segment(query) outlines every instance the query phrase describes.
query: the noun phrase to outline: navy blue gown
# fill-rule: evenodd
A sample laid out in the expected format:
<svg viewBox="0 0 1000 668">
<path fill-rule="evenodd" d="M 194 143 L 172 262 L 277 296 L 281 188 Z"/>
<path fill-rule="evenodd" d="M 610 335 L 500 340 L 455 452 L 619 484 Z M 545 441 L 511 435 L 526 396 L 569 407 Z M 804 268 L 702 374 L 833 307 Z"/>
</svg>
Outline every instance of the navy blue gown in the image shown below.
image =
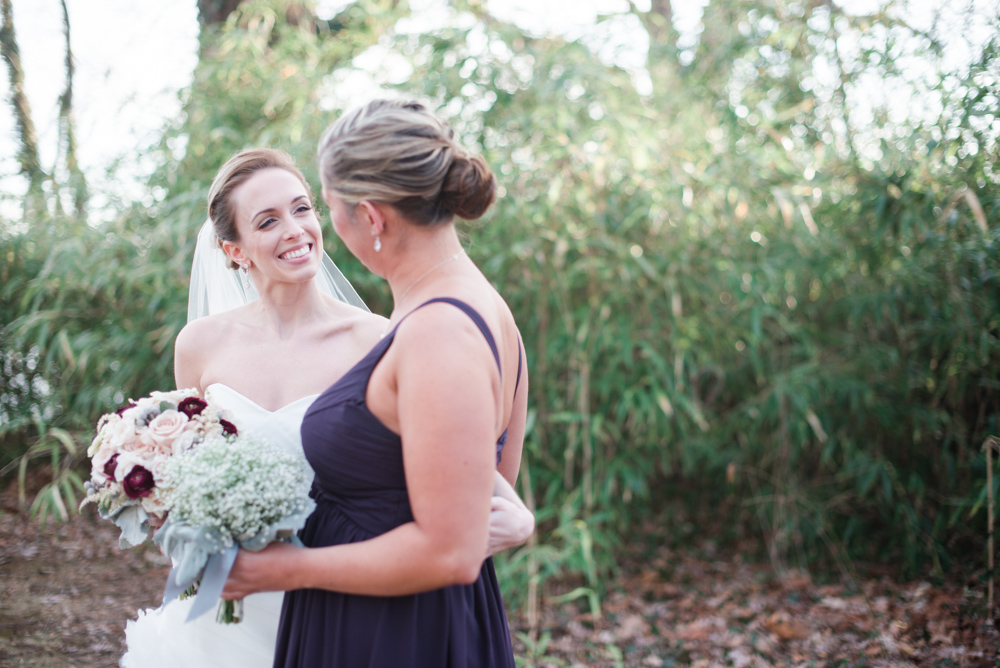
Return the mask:
<svg viewBox="0 0 1000 668">
<path fill-rule="evenodd" d="M 485 561 L 475 584 L 451 586 L 416 595 L 388 597 L 354 595 L 311 589 L 291 591 L 284 598 L 274 663 L 275 668 L 432 668 L 515 667 L 509 630 L 491 557 Z M 299 535 L 307 547 L 321 547 L 367 540 L 413 520 L 406 487 L 400 437 L 382 424 L 368 409 L 365 398 L 371 373 L 393 342 L 395 328 L 346 374 L 316 399 L 306 413 L 301 428 L 304 453 L 316 474 L 311 493 L 318 506 Z M 463 302 L 446 297 L 424 303 L 445 302 L 460 308 L 478 325 L 499 363 L 499 356 L 493 336 L 479 314 Z M 498 457 L 506 438 L 506 430 L 497 445 Z M 519 343 L 518 382 L 520 374 L 520 347 Z"/>
</svg>

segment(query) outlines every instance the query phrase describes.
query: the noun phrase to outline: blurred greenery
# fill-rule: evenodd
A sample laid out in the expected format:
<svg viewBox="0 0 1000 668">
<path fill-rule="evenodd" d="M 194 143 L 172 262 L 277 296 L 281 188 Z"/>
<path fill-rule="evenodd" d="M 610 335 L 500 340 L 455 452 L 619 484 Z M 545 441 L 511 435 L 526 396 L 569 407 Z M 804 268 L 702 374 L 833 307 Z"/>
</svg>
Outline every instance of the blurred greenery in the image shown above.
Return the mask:
<svg viewBox="0 0 1000 668">
<path fill-rule="evenodd" d="M 281 147 L 296 155 L 311 183 L 317 183 L 313 152 L 321 130 L 354 101 L 337 96 L 358 55 L 372 47 L 406 62 L 407 76 L 382 72 L 393 92 L 431 99 L 469 147 L 482 152 L 501 180 L 501 198 L 483 223 L 466 230 L 469 252 L 506 297 L 522 329 L 532 374 L 531 416 L 520 485 L 538 516 L 538 537 L 498 562 L 511 604 L 520 605 L 549 576 L 571 576 L 580 586 L 565 596 L 599 611 L 603 583 L 631 529 L 679 499 L 726 536 L 761 537 L 774 567 L 849 567 L 856 558 L 892 564 L 903 574 L 946 573 L 959 560 L 982 556 L 986 537 L 985 437 L 1000 432 L 1000 177 L 998 173 L 1000 26 L 992 16 L 991 38 L 968 66 L 946 68 L 940 36 L 910 28 L 892 8 L 864 17 L 845 13 L 835 4 L 774 0 L 709 1 L 697 44 L 664 43 L 663 17 L 633 8 L 633 28 L 653 35 L 644 73 L 609 65 L 584 43 L 528 33 L 488 14 L 488 2 L 452 2 L 458 20 L 417 35 L 398 28 L 407 3 L 370 0 L 351 3 L 326 30 L 292 21 L 283 0 L 248 0 L 223 24 L 203 31 L 201 58 L 179 122 L 164 130 L 146 203 L 124 203 L 115 221 L 95 228 L 53 209 L 51 220 L 1 221 L 0 465 L 12 471 L 29 456 L 48 455 L 54 481 L 39 511 L 60 516 L 55 498 L 72 496 L 74 455 L 66 440 L 85 446 L 97 417 L 129 397 L 172 386 L 172 340 L 184 322 L 187 273 L 210 179 L 229 155 L 250 144 Z M 330 239 L 330 253 L 376 312 L 389 311 L 388 291 Z M 875 91 L 916 91 L 908 114 L 879 101 Z"/>
</svg>

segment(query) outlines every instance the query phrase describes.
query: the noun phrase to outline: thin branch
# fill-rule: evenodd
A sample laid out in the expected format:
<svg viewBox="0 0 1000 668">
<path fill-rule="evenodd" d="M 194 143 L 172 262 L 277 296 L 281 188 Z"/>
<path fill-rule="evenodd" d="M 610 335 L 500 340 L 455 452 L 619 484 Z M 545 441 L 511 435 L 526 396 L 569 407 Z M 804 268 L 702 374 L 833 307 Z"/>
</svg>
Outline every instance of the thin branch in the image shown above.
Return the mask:
<svg viewBox="0 0 1000 668">
<path fill-rule="evenodd" d="M 63 13 L 66 50 L 65 64 L 66 68 L 66 87 L 59 99 L 59 120 L 60 150 L 64 151 L 66 168 L 68 173 L 68 184 L 73 193 L 74 207 L 77 215 L 84 215 L 87 197 L 86 182 L 83 174 L 79 167 L 76 152 L 75 125 L 72 106 L 74 67 L 70 36 L 70 25 L 68 9 L 65 0 L 60 0 Z M 61 205 L 57 202 L 57 207 Z"/>
<path fill-rule="evenodd" d="M 20 173 L 29 178 L 28 208 L 39 210 L 44 207 L 42 192 L 42 186 L 45 176 L 39 161 L 36 134 L 27 97 L 24 90 L 24 78 L 13 18 L 12 0 L 0 0 L 0 17 L 2 21 L 0 28 L 0 52 L 8 67 L 11 95 L 10 101 L 14 112 L 17 129 L 20 136 L 20 148 L 18 154 L 20 165 Z"/>
</svg>

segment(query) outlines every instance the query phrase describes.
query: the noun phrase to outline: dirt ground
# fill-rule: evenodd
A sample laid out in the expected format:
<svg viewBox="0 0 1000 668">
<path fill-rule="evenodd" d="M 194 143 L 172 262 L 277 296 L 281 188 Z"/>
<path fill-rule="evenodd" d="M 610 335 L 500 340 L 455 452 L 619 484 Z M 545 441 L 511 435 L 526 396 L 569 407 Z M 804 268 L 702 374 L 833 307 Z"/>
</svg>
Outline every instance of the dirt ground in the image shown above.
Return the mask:
<svg viewBox="0 0 1000 668">
<path fill-rule="evenodd" d="M 553 667 L 673 666 L 755 668 L 770 666 L 1000 666 L 1000 639 L 996 619 L 985 619 L 985 592 L 959 584 L 897 583 L 874 577 L 860 581 L 820 585 L 798 572 L 776 578 L 768 565 L 747 563 L 737 554 L 682 553 L 662 547 L 653 558 L 627 558 L 602 605 L 602 618 L 594 619 L 575 602 L 555 606 L 549 599 L 572 589 L 573 583 L 553 583 L 543 598 L 537 629 L 531 630 L 524 615 L 512 610 L 511 621 L 516 653 L 522 666 Z M 137 609 L 158 605 L 167 571 L 165 561 L 154 547 L 119 551 L 116 528 L 98 519 L 92 510 L 66 524 L 52 524 L 42 530 L 25 516 L 8 491 L 0 496 L 0 666 L 46 668 L 116 666 L 124 646 L 124 620 L 135 618 Z"/>
</svg>

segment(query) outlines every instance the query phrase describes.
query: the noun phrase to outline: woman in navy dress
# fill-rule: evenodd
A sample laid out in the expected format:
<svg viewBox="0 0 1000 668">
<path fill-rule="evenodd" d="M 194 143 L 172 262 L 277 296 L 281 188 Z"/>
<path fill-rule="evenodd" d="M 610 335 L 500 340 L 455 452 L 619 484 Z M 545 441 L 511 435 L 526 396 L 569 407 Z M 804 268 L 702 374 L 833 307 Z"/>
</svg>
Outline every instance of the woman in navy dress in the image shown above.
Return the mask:
<svg viewBox="0 0 1000 668">
<path fill-rule="evenodd" d="M 491 559 L 485 559 L 495 467 L 513 484 L 519 467 L 527 407 L 527 371 L 517 327 L 505 302 L 463 251 L 453 220 L 479 218 L 494 200 L 495 179 L 481 158 L 469 155 L 454 139 L 453 132 L 420 103 L 380 100 L 347 114 L 328 131 L 318 149 L 323 191 L 335 232 L 365 267 L 388 280 L 395 306 L 381 341 L 352 369 L 319 397 L 308 410 L 302 424 L 303 449 L 316 474 L 313 491 L 318 506 L 301 534 L 307 550 L 279 544 L 257 554 L 241 552 L 224 595 L 237 597 L 264 590 L 286 590 L 274 666 L 279 667 L 514 667 L 509 631 Z"/>
</svg>

